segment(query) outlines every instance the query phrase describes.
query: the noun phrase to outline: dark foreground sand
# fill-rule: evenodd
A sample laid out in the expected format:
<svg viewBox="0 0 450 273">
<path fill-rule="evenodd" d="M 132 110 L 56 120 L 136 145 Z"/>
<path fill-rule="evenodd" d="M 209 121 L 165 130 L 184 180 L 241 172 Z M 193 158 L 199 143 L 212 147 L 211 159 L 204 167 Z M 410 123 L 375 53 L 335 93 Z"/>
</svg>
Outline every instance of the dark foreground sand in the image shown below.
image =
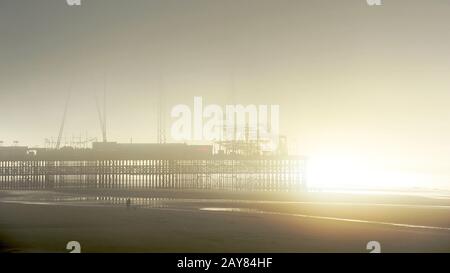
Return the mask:
<svg viewBox="0 0 450 273">
<path fill-rule="evenodd" d="M 68 252 L 65 248 L 67 242 L 75 240 L 81 243 L 83 252 L 368 252 L 365 245 L 370 241 L 380 241 L 383 252 L 450 252 L 450 205 L 447 199 L 442 200 L 413 197 L 385 196 L 358 196 L 339 194 L 279 195 L 269 194 L 232 194 L 192 192 L 146 191 L 31 192 L 12 192 L 2 191 L 0 195 L 0 252 Z M 128 210 L 124 204 L 110 204 L 86 202 L 36 202 L 36 196 L 106 196 L 176 198 L 163 203 L 161 207 L 141 206 L 136 203 Z M 11 202 L 11 200 L 27 200 L 28 195 L 33 203 Z M 370 222 L 356 222 L 351 220 L 362 220 Z"/>
</svg>

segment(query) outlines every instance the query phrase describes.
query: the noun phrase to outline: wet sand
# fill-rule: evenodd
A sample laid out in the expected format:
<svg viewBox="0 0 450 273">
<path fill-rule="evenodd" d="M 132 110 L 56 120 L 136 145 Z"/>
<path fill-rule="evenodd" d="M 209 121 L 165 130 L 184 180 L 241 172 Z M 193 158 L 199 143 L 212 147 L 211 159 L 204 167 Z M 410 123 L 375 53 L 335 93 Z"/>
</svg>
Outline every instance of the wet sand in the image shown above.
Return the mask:
<svg viewBox="0 0 450 273">
<path fill-rule="evenodd" d="M 242 193 L 160 191 L 119 191 L 111 190 L 69 191 L 56 192 L 24 192 L 0 191 L 0 247 L 2 252 L 68 252 L 65 248 L 68 241 L 80 241 L 83 252 L 368 252 L 365 245 L 370 241 L 379 241 L 383 252 L 450 252 L 450 200 L 412 196 L 384 195 L 363 195 L 314 193 L 304 194 Z M 128 209 L 123 201 L 131 197 L 132 207 Z"/>
</svg>

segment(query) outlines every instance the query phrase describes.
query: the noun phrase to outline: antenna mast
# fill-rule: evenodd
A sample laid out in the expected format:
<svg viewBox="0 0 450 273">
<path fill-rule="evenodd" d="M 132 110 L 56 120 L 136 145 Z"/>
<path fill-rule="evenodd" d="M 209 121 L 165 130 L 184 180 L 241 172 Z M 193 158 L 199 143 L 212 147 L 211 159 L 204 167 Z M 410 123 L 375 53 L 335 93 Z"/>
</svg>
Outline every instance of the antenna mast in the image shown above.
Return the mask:
<svg viewBox="0 0 450 273">
<path fill-rule="evenodd" d="M 166 143 L 165 121 L 164 116 L 164 111 L 163 88 L 163 82 L 162 75 L 160 75 L 160 84 L 158 92 L 157 113 L 157 125 L 158 143 L 161 144 Z"/>
<path fill-rule="evenodd" d="M 106 121 L 107 123 L 106 114 L 107 113 L 106 106 L 106 75 L 104 75 L 104 84 L 103 101 L 103 142 L 107 142 L 107 136 Z"/>
</svg>

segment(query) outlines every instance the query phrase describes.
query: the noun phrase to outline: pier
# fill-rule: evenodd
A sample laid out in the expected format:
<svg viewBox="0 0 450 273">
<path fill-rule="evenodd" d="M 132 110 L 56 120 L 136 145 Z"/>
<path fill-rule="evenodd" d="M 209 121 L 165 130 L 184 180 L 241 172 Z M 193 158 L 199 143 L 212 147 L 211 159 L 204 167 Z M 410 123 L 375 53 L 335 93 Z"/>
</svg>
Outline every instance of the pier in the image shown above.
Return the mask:
<svg viewBox="0 0 450 273">
<path fill-rule="evenodd" d="M 111 144 L 106 145 L 99 143 L 92 149 L 31 149 L 24 147 L 9 147 L 0 149 L 0 189 L 47 189 L 70 188 L 141 189 L 187 189 L 245 191 L 300 191 L 306 187 L 305 168 L 306 160 L 301 157 L 274 155 L 240 155 L 212 154 L 210 146 L 175 144 Z"/>
</svg>

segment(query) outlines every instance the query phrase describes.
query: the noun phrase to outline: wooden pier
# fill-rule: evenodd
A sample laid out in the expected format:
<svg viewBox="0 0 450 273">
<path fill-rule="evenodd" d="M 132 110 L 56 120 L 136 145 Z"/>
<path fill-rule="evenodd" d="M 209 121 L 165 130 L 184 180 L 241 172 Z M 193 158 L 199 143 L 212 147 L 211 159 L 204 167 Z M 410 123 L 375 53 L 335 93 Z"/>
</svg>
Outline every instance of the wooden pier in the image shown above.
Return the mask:
<svg viewBox="0 0 450 273">
<path fill-rule="evenodd" d="M 300 190 L 305 186 L 304 169 L 304 160 L 298 159 L 221 159 L 163 160 L 150 159 L 152 160 L 125 160 L 63 161 L 21 160 L 0 160 L 0 189 L 42 189 L 65 188 L 111 188 L 134 189 L 142 188 L 189 189 L 242 190 L 285 191 L 293 191 Z"/>
<path fill-rule="evenodd" d="M 160 189 L 188 189 L 246 191 L 297 191 L 306 187 L 305 170 L 306 158 L 283 155 L 258 155 L 214 154 L 210 145 L 163 144 L 130 144 L 108 143 L 94 143 L 93 149 L 76 149 L 71 147 L 59 149 L 31 149 L 27 147 L 0 147 L 0 189 L 48 189 L 71 188 Z"/>
</svg>

